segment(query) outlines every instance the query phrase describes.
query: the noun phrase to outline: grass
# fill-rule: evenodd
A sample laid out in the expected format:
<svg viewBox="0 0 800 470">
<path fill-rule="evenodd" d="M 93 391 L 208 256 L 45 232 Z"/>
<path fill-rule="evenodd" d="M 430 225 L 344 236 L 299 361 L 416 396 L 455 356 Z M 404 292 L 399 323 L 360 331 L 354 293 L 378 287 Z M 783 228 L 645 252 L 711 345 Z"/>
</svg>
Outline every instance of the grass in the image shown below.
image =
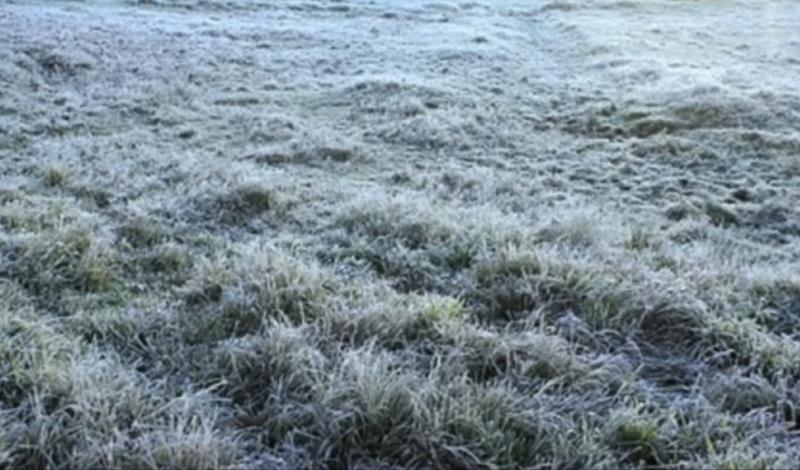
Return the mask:
<svg viewBox="0 0 800 470">
<path fill-rule="evenodd" d="M 325 308 L 331 282 L 323 271 L 312 265 L 307 265 L 271 247 L 248 246 L 243 248 L 230 259 L 209 260 L 198 265 L 197 274 L 187 282 L 185 298 L 195 311 L 187 314 L 186 320 L 196 332 L 198 341 L 205 341 L 205 337 L 214 338 L 218 335 L 225 337 L 257 331 L 271 318 L 281 319 L 296 323 L 305 323 L 321 315 Z"/>
<path fill-rule="evenodd" d="M 595 48 L 585 18 L 614 13 L 612 24 L 629 29 L 636 5 L 557 3 L 528 11 L 524 5 L 389 5 L 290 5 L 186 0 L 181 2 L 129 1 L 115 9 L 96 6 L 10 5 L 0 22 L 0 194 L 0 468 L 471 468 L 796 468 L 800 463 L 796 434 L 800 428 L 800 303 L 796 105 L 790 92 L 739 90 L 736 80 L 702 88 L 685 78 L 718 47 L 710 40 L 703 55 L 665 68 L 614 47 L 635 47 L 620 37 Z M 424 43 L 436 33 L 436 46 L 402 54 L 382 34 L 399 19 L 417 27 Z M 346 44 L 327 20 L 353 22 Z M 543 82 L 553 62 L 568 72 L 556 82 Z M 547 48 L 530 47 L 540 29 L 548 33 Z M 517 29 L 520 18 L 537 21 L 535 31 Z M 159 16 L 156 22 L 129 22 L 129 15 Z M 559 52 L 563 44 L 580 44 L 583 51 Z M 726 75 L 713 68 L 703 80 Z M 487 16 L 493 27 L 475 30 Z M 524 61 L 508 51 L 527 50 Z"/>
<path fill-rule="evenodd" d="M 44 294 L 49 292 L 53 295 L 68 289 L 86 293 L 106 291 L 114 287 L 115 279 L 115 251 L 103 236 L 82 225 L 60 229 L 53 236 L 35 237 L 24 241 L 15 247 L 17 262 L 10 268 L 18 273 L 14 276 L 23 281 L 25 287 L 34 292 Z"/>
</svg>

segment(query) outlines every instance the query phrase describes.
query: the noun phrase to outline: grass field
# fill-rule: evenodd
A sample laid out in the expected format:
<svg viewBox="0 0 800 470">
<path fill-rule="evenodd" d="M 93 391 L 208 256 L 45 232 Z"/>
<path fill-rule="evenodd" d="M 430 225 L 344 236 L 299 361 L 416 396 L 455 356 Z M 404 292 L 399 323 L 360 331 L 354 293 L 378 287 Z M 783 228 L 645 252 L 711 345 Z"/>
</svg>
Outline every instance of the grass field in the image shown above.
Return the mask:
<svg viewBox="0 0 800 470">
<path fill-rule="evenodd" d="M 800 6 L 796 1 L 591 0 L 587 1 L 192 0 L 18 1 L 0 1 L 0 468 L 484 468 L 797 468 L 800 464 Z"/>
</svg>

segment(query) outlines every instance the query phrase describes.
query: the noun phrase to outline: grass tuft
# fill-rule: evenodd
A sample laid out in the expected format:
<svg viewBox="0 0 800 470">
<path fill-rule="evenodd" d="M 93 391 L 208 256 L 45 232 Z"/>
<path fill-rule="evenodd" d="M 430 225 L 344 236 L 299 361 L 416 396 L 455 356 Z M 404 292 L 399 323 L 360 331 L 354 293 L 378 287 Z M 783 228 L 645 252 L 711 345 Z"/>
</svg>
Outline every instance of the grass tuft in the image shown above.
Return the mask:
<svg viewBox="0 0 800 470">
<path fill-rule="evenodd" d="M 44 183 L 47 187 L 58 188 L 62 188 L 66 187 L 70 180 L 70 175 L 69 171 L 61 167 L 57 167 L 53 166 L 45 170 L 43 178 Z"/>
<path fill-rule="evenodd" d="M 99 233 L 79 225 L 63 229 L 51 236 L 32 237 L 21 243 L 17 250 L 17 259 L 12 268 L 16 277 L 22 285 L 38 295 L 49 294 L 57 294 L 65 289 L 72 289 L 82 292 L 91 293 L 107 291 L 115 287 L 117 278 L 116 267 L 116 253 L 108 239 Z"/>
<path fill-rule="evenodd" d="M 192 327 L 199 340 L 203 338 L 222 338 L 256 332 L 270 319 L 282 319 L 294 323 L 302 323 L 318 317 L 323 313 L 332 281 L 320 268 L 303 262 L 275 248 L 259 246 L 246 246 L 228 260 L 221 259 L 201 263 L 185 289 L 187 302 L 200 308 L 189 321 L 198 325 Z"/>
</svg>

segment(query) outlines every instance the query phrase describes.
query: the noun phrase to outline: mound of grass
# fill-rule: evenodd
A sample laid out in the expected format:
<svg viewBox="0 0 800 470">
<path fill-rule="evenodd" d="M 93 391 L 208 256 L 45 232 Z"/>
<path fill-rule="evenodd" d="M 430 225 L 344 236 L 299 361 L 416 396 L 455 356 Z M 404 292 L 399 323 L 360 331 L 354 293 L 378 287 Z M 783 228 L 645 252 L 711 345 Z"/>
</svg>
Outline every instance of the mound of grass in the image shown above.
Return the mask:
<svg viewBox="0 0 800 470">
<path fill-rule="evenodd" d="M 420 201 L 398 199 L 362 202 L 342 208 L 336 224 L 345 232 L 337 241 L 340 247 L 332 255 L 338 258 L 353 258 L 366 262 L 381 276 L 392 280 L 396 288 L 406 292 L 442 292 L 458 283 L 460 274 L 470 268 L 481 251 L 507 240 L 515 239 L 520 235 L 513 229 L 509 232 L 496 231 L 491 224 L 494 214 L 483 214 L 479 209 L 472 213 L 462 213 L 455 217 L 440 213 L 430 205 Z M 478 222 L 475 217 L 485 216 L 487 220 Z M 331 253 L 324 256 L 330 259 Z"/>
<path fill-rule="evenodd" d="M 194 315 L 189 315 L 186 320 L 197 325 L 191 326 L 198 338 L 224 338 L 258 331 L 270 319 L 284 319 L 290 322 L 299 323 L 313 320 L 323 313 L 332 282 L 320 268 L 305 263 L 277 249 L 259 246 L 249 246 L 242 249 L 229 260 L 221 259 L 199 263 L 195 276 L 189 280 L 185 289 L 187 302 L 199 311 Z"/>
<path fill-rule="evenodd" d="M 238 186 L 227 192 L 211 197 L 204 197 L 196 203 L 204 218 L 224 224 L 235 225 L 244 225 L 260 217 L 270 214 L 280 214 L 285 208 L 277 191 L 258 183 L 246 183 Z"/>
<path fill-rule="evenodd" d="M 140 217 L 129 220 L 118 229 L 119 236 L 134 248 L 150 248 L 164 241 L 167 237 L 167 231 L 159 222 L 146 218 Z"/>
<path fill-rule="evenodd" d="M 59 167 L 49 167 L 44 173 L 43 180 L 45 185 L 49 187 L 53 187 L 62 188 L 66 186 L 70 179 L 70 175 L 67 170 Z"/>
<path fill-rule="evenodd" d="M 74 226 L 66 228 L 51 235 L 27 238 L 17 247 L 16 260 L 12 271 L 17 282 L 38 295 L 57 295 L 66 288 L 88 293 L 107 291 L 116 285 L 116 254 L 107 237 L 86 227 Z"/>
<path fill-rule="evenodd" d="M 228 340 L 220 344 L 215 353 L 218 358 L 220 372 L 225 379 L 227 389 L 226 394 L 232 398 L 237 405 L 253 414 L 264 412 L 263 408 L 270 403 L 270 396 L 267 392 L 276 393 L 290 397 L 308 397 L 314 387 L 324 378 L 328 360 L 314 345 L 315 338 L 306 327 L 294 327 L 272 321 L 258 334 Z M 246 423 L 247 416 L 239 419 Z"/>
</svg>

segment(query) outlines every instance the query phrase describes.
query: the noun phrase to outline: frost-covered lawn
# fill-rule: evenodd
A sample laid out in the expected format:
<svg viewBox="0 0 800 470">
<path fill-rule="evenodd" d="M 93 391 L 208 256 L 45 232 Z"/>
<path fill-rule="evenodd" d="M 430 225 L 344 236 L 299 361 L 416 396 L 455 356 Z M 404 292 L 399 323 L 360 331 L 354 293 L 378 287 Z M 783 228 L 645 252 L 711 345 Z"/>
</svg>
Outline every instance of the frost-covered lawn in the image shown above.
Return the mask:
<svg viewBox="0 0 800 470">
<path fill-rule="evenodd" d="M 795 1 L 361 1 L 173 0 L 16 2 L 0 3 L 0 468 L 586 468 L 590 467 L 793 468 L 800 466 L 800 31 L 800 4 Z"/>
</svg>

